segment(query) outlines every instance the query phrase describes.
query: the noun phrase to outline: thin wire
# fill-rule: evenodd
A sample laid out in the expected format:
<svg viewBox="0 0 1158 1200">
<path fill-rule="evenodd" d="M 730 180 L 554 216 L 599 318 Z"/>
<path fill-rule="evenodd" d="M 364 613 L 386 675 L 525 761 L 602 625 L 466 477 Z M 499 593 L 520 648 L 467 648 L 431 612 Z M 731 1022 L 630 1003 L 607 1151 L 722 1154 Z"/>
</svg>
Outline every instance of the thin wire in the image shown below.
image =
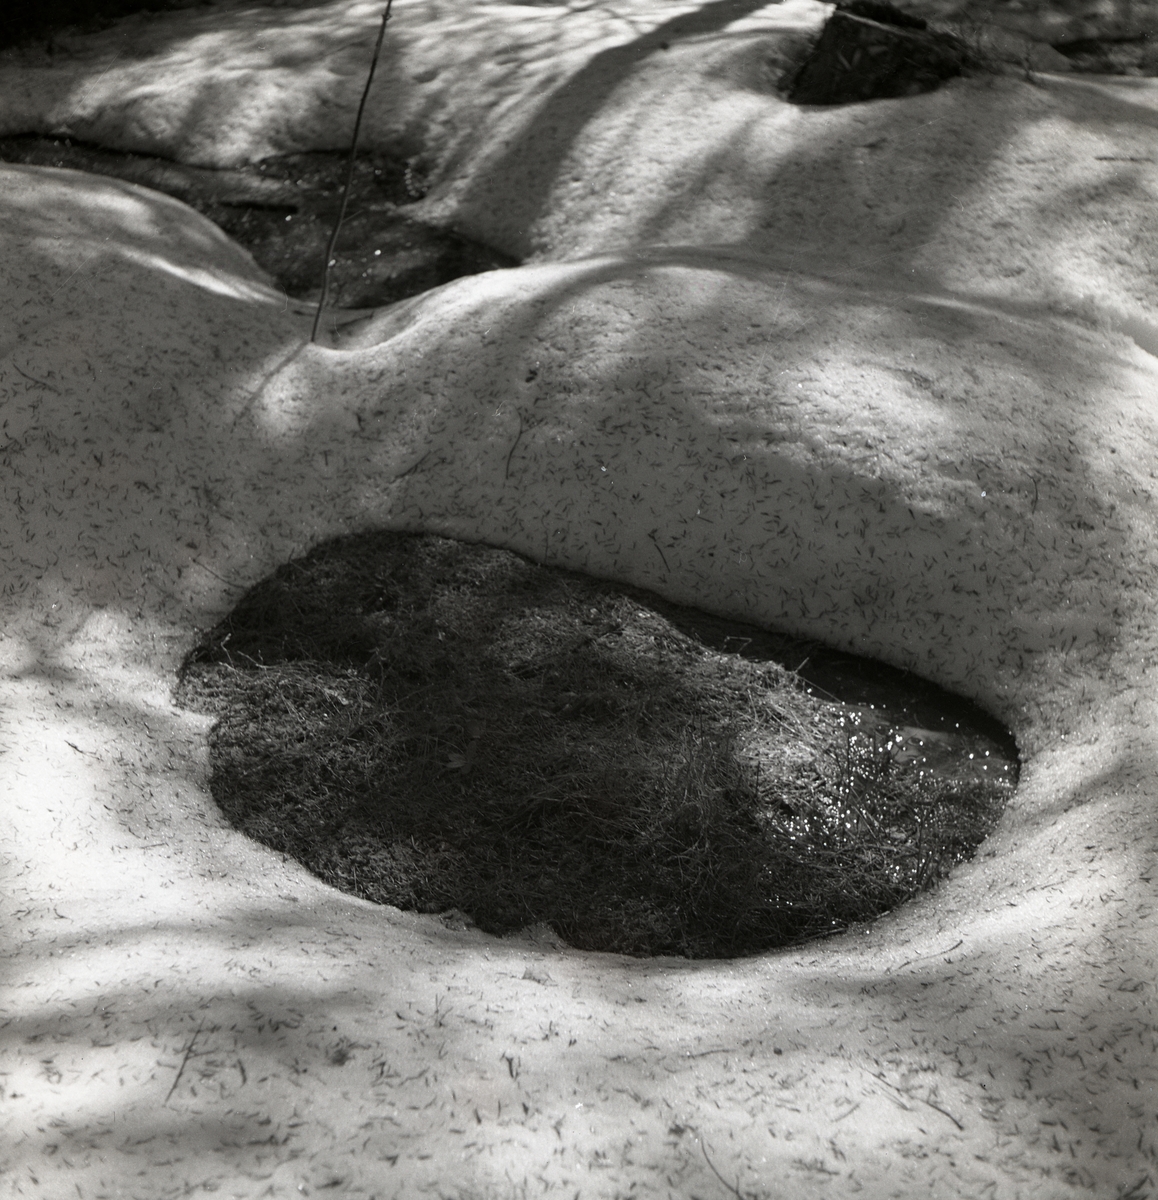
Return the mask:
<svg viewBox="0 0 1158 1200">
<path fill-rule="evenodd" d="M 326 250 L 322 292 L 315 315 L 310 340 L 315 343 L 322 315 L 328 297 L 330 268 L 347 206 L 355 169 L 355 159 L 361 124 L 384 38 L 387 23 L 391 16 L 392 0 L 387 0 L 379 30 L 370 68 L 357 113 L 349 156 L 347 173 L 339 211 Z"/>
</svg>

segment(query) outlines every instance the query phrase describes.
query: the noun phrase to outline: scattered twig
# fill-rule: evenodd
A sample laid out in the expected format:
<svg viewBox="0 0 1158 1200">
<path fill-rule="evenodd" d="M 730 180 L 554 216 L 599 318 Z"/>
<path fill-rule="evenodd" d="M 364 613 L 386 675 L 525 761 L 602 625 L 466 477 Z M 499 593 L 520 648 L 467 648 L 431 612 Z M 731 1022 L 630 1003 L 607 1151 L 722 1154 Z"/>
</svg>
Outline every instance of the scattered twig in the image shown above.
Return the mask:
<svg viewBox="0 0 1158 1200">
<path fill-rule="evenodd" d="M 194 1045 L 204 1027 L 205 1020 L 204 1017 L 189 1041 L 175 1078 L 166 1096 L 162 1106 L 166 1105 L 174 1093 L 182 1077 L 193 1050 Z"/>
<path fill-rule="evenodd" d="M 880 1081 L 903 1097 L 907 1100 L 920 1102 L 949 1119 L 962 1133 L 965 1127 L 959 1120 L 946 1110 L 935 1103 L 913 1092 L 907 1091 L 897 1086 L 887 1079 L 883 1073 L 875 1072 L 868 1072 L 872 1077 Z"/>
<path fill-rule="evenodd" d="M 26 379 L 59 395 L 62 393 L 57 388 L 45 381 L 36 378 L 23 371 L 13 360 L 12 365 L 17 372 Z"/>
<path fill-rule="evenodd" d="M 699 1139 L 702 1153 L 709 1167 L 723 1186 L 739 1200 L 746 1200 L 746 1196 L 738 1189 L 738 1180 L 736 1185 L 732 1185 L 725 1179 L 709 1157 L 704 1139 L 700 1134 Z"/>
<path fill-rule="evenodd" d="M 921 961 L 942 956 L 952 952 L 963 945 L 963 939 L 960 939 L 951 946 L 947 948 L 915 956 L 907 960 L 895 968 L 887 968 L 884 974 L 891 974 L 894 970 L 899 971 L 915 962 Z"/>
<path fill-rule="evenodd" d="M 415 473 L 424 462 L 429 458 L 431 451 L 427 451 L 425 454 L 407 469 L 394 476 L 391 482 L 395 482 L 401 479 L 409 476 Z"/>
<path fill-rule="evenodd" d="M 664 564 L 666 570 L 670 571 L 670 567 L 656 537 L 657 530 L 653 530 L 646 535 L 653 543 Z"/>
<path fill-rule="evenodd" d="M 519 430 L 512 444 L 508 453 L 505 466 L 504 479 L 509 479 L 511 461 L 516 448 L 524 433 L 524 425 L 521 412 L 519 415 Z"/>
<path fill-rule="evenodd" d="M 195 558 L 189 560 L 211 575 L 231 588 L 241 591 L 246 590 L 246 585 L 231 580 L 215 571 L 199 559 Z"/>
<path fill-rule="evenodd" d="M 963 1123 L 946 1110 L 932 1101 L 919 1097 L 916 1097 L 929 1107 L 949 1119 L 960 1131 L 964 1132 L 965 1127 Z"/>
<path fill-rule="evenodd" d="M 320 323 L 328 295 L 330 268 L 347 206 L 355 169 L 356 152 L 362 119 L 383 43 L 386 26 L 391 14 L 392 0 L 387 0 L 379 30 L 368 75 L 357 112 L 349 155 L 347 173 L 340 206 L 326 251 L 323 277 L 322 292 L 315 315 L 310 340 L 316 342 Z"/>
</svg>

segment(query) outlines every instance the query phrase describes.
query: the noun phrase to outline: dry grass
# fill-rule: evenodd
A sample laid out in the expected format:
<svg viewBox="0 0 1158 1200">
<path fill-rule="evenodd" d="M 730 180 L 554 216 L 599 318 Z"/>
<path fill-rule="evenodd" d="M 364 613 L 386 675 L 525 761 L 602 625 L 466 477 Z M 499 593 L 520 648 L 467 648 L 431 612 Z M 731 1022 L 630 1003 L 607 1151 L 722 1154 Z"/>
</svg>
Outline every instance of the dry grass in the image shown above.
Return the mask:
<svg viewBox="0 0 1158 1200">
<path fill-rule="evenodd" d="M 332 542 L 255 587 L 188 659 L 178 690 L 182 703 L 220 714 L 211 741 L 213 795 L 237 829 L 296 858 L 332 885 L 374 901 L 425 912 L 463 910 L 485 931 L 503 934 L 543 921 L 577 948 L 698 957 L 741 956 L 831 933 L 889 909 L 937 881 L 985 837 L 1004 805 L 1013 781 L 953 782 L 901 763 L 893 736 L 859 731 L 776 662 L 712 649 L 711 620 L 648 595 L 532 563 L 508 552 L 432 537 L 374 534 Z"/>
</svg>

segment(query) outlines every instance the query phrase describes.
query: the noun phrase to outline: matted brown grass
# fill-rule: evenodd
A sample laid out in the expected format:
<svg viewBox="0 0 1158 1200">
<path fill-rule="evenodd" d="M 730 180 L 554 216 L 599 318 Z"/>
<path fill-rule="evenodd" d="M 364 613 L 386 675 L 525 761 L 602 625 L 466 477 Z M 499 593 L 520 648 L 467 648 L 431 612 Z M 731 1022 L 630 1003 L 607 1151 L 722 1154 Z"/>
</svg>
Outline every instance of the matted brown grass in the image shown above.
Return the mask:
<svg viewBox="0 0 1158 1200">
<path fill-rule="evenodd" d="M 949 780 L 901 761 L 893 736 L 858 730 L 781 664 L 712 647 L 711 620 L 642 592 L 534 563 L 510 552 L 436 537 L 375 533 L 330 542 L 254 587 L 226 620 L 208 634 L 183 667 L 180 702 L 219 714 L 211 739 L 213 795 L 237 829 L 295 858 L 336 887 L 377 902 L 425 912 L 462 911 L 487 932 L 503 934 L 543 922 L 574 947 L 641 955 L 736 956 L 807 940 L 871 918 L 926 889 L 974 850 L 992 827 L 1014 783 L 1010 774 L 980 781 Z"/>
</svg>

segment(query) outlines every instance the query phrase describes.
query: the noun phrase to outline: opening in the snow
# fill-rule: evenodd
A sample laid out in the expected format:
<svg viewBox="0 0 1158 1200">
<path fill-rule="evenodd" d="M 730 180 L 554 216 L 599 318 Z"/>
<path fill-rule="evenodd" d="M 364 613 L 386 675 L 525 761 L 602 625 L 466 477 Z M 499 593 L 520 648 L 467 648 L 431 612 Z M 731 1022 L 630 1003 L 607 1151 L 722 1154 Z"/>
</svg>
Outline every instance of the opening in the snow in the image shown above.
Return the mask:
<svg viewBox="0 0 1158 1200">
<path fill-rule="evenodd" d="M 227 170 L 191 166 L 150 155 L 110 150 L 65 137 L 23 136 L 0 138 L 0 161 L 80 170 L 114 177 L 168 194 L 200 212 L 245 248 L 289 297 L 313 303 L 319 301 L 327 246 L 340 203 L 349 160 L 345 152 L 311 152 L 279 156 Z M 425 196 L 428 183 L 423 157 L 367 152 L 356 156 L 347 217 L 342 224 L 330 271 L 329 309 L 358 309 L 383 307 L 468 275 L 517 265 L 517 259 L 449 230 L 415 218 L 413 206 Z"/>
<path fill-rule="evenodd" d="M 665 602 L 651 594 L 540 565 L 507 551 L 430 536 L 373 533 L 330 542 L 257 584 L 187 658 L 177 692 L 181 703 L 218 715 L 211 738 L 213 796 L 235 828 L 295 858 L 330 884 L 373 901 L 419 912 L 463 912 L 485 932 L 501 935 L 544 923 L 572 947 L 638 955 L 739 956 L 824 936 L 875 917 L 933 885 L 986 838 L 1017 781 L 1012 738 L 979 710 L 910 675 Z"/>
</svg>

